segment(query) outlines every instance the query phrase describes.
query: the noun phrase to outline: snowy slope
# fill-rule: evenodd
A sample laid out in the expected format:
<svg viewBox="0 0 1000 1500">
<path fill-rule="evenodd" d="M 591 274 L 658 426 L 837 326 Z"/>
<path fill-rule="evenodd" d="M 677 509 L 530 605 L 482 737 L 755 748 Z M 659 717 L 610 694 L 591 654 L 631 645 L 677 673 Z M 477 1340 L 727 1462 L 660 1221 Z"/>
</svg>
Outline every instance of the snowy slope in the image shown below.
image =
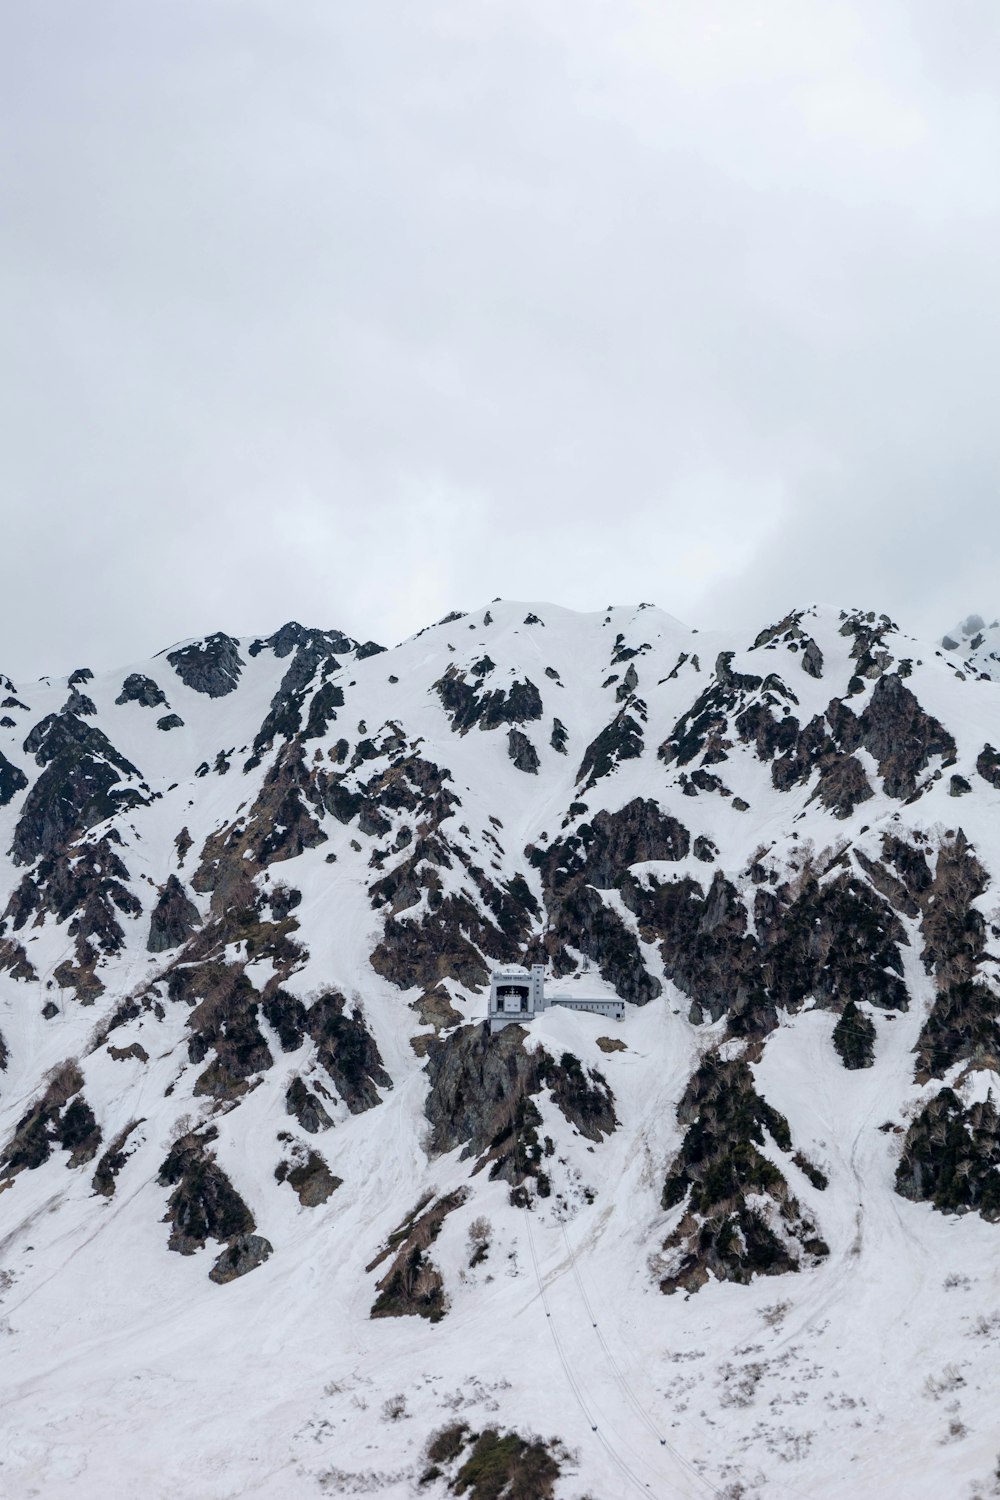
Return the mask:
<svg viewBox="0 0 1000 1500">
<path fill-rule="evenodd" d="M 1000 691 L 971 636 L 945 649 L 907 636 L 885 616 L 809 606 L 743 640 L 696 632 L 650 605 L 582 615 L 552 605 L 501 602 L 439 623 L 388 651 L 292 625 L 265 641 L 212 636 L 106 675 L 0 686 L 0 1287 L 5 1425 L 0 1492 L 13 1497 L 448 1495 L 462 1457 L 428 1479 L 427 1442 L 449 1425 L 541 1436 L 558 1456 L 557 1496 L 931 1497 L 997 1494 L 996 1354 L 1000 1331 L 1000 1141 L 990 1109 L 998 1084 L 1000 797 Z M 557 1010 L 489 1042 L 480 1034 L 489 968 L 507 960 L 547 962 L 561 989 L 627 999 L 623 1024 Z M 411 1243 L 420 1253 L 380 1292 Z"/>
</svg>

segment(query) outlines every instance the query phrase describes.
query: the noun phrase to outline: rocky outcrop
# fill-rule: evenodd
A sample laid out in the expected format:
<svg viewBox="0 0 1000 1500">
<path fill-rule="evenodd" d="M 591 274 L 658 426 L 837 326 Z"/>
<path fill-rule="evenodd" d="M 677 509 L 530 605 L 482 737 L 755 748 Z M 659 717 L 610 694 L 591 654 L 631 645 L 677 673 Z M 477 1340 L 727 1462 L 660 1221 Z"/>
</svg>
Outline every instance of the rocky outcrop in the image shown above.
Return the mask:
<svg viewBox="0 0 1000 1500">
<path fill-rule="evenodd" d="M 678 1108 L 678 1121 L 689 1128 L 667 1176 L 661 1200 L 665 1210 L 684 1206 L 683 1217 L 666 1241 L 660 1264 L 660 1288 L 665 1292 L 698 1290 L 710 1277 L 744 1283 L 756 1277 L 798 1270 L 803 1263 L 813 1263 L 829 1253 L 809 1215 L 804 1213 L 782 1173 L 760 1149 L 767 1141 L 772 1149 L 791 1156 L 792 1144 L 787 1120 L 758 1094 L 747 1062 L 736 1058 L 726 1062 L 711 1054 L 692 1077 Z"/>
<path fill-rule="evenodd" d="M 530 1098 L 546 1089 L 567 1120 L 589 1139 L 598 1141 L 617 1127 L 613 1094 L 598 1070 L 584 1071 L 578 1059 L 567 1053 L 557 1062 L 542 1049 L 526 1052 L 522 1028 L 510 1025 L 491 1037 L 485 1024 L 460 1028 L 444 1036 L 426 1039 L 429 1090 L 424 1109 L 433 1127 L 428 1149 L 435 1154 L 462 1147 L 461 1158 L 477 1157 L 476 1172 L 489 1165 L 491 1176 L 519 1185 L 527 1175 L 540 1180 L 544 1196 L 548 1183 L 540 1167 L 543 1152 L 536 1133 L 540 1117 Z"/>
<path fill-rule="evenodd" d="M 22 770 L 11 762 L 0 751 L 0 807 L 8 805 L 19 792 L 28 787 L 28 779 Z"/>
<path fill-rule="evenodd" d="M 944 1088 L 932 1099 L 908 1128 L 895 1178 L 896 1191 L 908 1199 L 930 1203 L 937 1211 L 954 1214 L 976 1212 L 991 1222 L 1000 1222 L 1000 1120 L 992 1097 L 966 1107 L 952 1089 Z"/>
<path fill-rule="evenodd" d="M 908 798 L 917 791 L 917 778 L 934 757 L 954 758 L 957 752 L 954 739 L 941 723 L 925 712 L 898 673 L 881 676 L 861 717 L 862 745 L 877 760 L 885 794 L 895 798 Z"/>
<path fill-rule="evenodd" d="M 310 1134 L 315 1134 L 332 1127 L 333 1121 L 316 1095 L 308 1089 L 301 1077 L 294 1076 L 286 1091 L 285 1102 L 286 1112 L 295 1117 L 301 1127 Z"/>
<path fill-rule="evenodd" d="M 977 773 L 993 787 L 1000 789 L 1000 755 L 991 744 L 987 743 L 977 757 L 976 766 Z"/>
<path fill-rule="evenodd" d="M 337 632 L 308 631 L 294 624 L 273 636 L 285 649 L 274 653 L 280 656 L 288 654 L 294 630 L 294 655 L 270 704 L 269 711 L 255 739 L 249 766 L 259 763 L 262 753 L 276 738 L 290 740 L 301 731 L 304 706 L 308 698 L 312 696 L 304 738 L 308 739 L 325 733 L 328 724 L 337 718 L 336 710 L 345 704 L 342 687 L 325 679 L 342 668 L 334 652 L 333 641 L 337 642 L 336 649 L 342 652 L 352 650 L 353 643 Z"/>
<path fill-rule="evenodd" d="M 111 1197 L 115 1193 L 118 1176 L 138 1143 L 134 1134 L 144 1121 L 134 1119 L 115 1136 L 99 1159 L 92 1182 L 93 1191 L 103 1197 Z M 133 1144 L 129 1148 L 130 1138 Z"/>
<path fill-rule="evenodd" d="M 449 719 L 453 731 L 462 734 L 477 726 L 482 730 L 492 730 L 502 725 L 517 726 L 542 718 L 543 706 L 539 690 L 530 679 L 512 682 L 509 688 L 485 689 L 484 680 L 494 668 L 488 657 L 484 658 L 467 673 L 452 665 L 433 686 Z"/>
<path fill-rule="evenodd" d="M 635 799 L 613 815 L 601 810 L 591 821 L 579 824 L 574 833 L 547 846 L 530 846 L 525 853 L 541 876 L 548 920 L 543 941 L 544 954 L 558 974 L 570 972 L 576 965 L 569 949 L 577 949 L 599 965 L 602 976 L 613 984 L 622 997 L 640 1005 L 660 994 L 659 982 L 647 972 L 637 941 L 616 911 L 597 894 L 601 890 L 620 890 L 626 905 L 633 905 L 630 894 L 636 882 L 630 873 L 631 866 L 651 861 L 677 862 L 689 853 L 691 839 L 685 827 L 648 799 Z"/>
<path fill-rule="evenodd" d="M 392 1254 L 390 1267 L 376 1285 L 378 1293 L 369 1315 L 373 1318 L 419 1315 L 437 1323 L 447 1311 L 443 1279 L 427 1252 L 437 1238 L 446 1217 L 466 1200 L 466 1190 L 460 1190 L 431 1202 L 425 1198 L 390 1237 L 385 1248 L 365 1269 L 370 1273 Z"/>
<path fill-rule="evenodd" d="M 658 942 L 666 973 L 692 1000 L 692 1018 L 697 1024 L 707 1015 L 716 1020 L 728 1012 L 731 1029 L 738 1034 L 763 1035 L 775 1025 L 779 1008 L 795 1013 L 810 996 L 818 1003 L 839 1010 L 849 1000 L 905 1011 L 908 1005 L 900 948 L 908 940 L 898 918 L 888 903 L 861 880 L 847 874 L 820 880 L 821 872 L 802 871 L 795 886 L 759 887 L 753 897 L 754 932 L 750 926 L 746 904 L 733 884 L 717 871 L 705 893 L 694 879 L 624 887 L 622 896 L 637 913 L 644 938 Z"/>
<path fill-rule="evenodd" d="M 148 951 L 154 953 L 164 952 L 181 945 L 202 921 L 198 909 L 186 893 L 183 885 L 175 874 L 170 874 L 151 913 L 149 933 L 146 946 Z"/>
<path fill-rule="evenodd" d="M 82 1095 L 83 1077 L 76 1063 L 66 1062 L 51 1075 L 44 1093 L 18 1121 L 12 1138 L 0 1156 L 0 1172 L 12 1176 L 24 1170 L 35 1170 L 49 1161 L 54 1145 L 69 1153 L 68 1166 L 75 1167 L 90 1161 L 96 1154 L 102 1140 L 101 1131 L 92 1110 Z"/>
<path fill-rule="evenodd" d="M 325 1203 L 342 1183 L 342 1179 L 333 1174 L 324 1160 L 316 1151 L 309 1151 L 301 1161 L 281 1162 L 275 1172 L 277 1182 L 287 1182 L 296 1193 L 301 1204 L 306 1207 L 320 1206 Z"/>
<path fill-rule="evenodd" d="M 537 775 L 540 763 L 537 751 L 528 737 L 522 732 L 512 728 L 508 734 L 508 754 L 515 767 L 521 771 L 530 774 Z"/>
<path fill-rule="evenodd" d="M 209 1148 L 218 1133 L 213 1127 L 200 1133 L 188 1133 L 175 1142 L 159 1170 L 158 1183 L 173 1188 L 163 1220 L 171 1225 L 168 1248 L 188 1256 L 204 1246 L 209 1238 L 234 1244 L 240 1236 L 250 1234 L 256 1227 L 252 1213 L 234 1188 Z"/>
<path fill-rule="evenodd" d="M 642 721 L 646 717 L 636 701 L 632 706 L 635 711 L 630 713 L 628 705 L 622 709 L 586 748 L 575 780 L 583 793 L 611 774 L 621 762 L 640 757 L 644 747 Z"/>
<path fill-rule="evenodd" d="M 228 1246 L 217 1256 L 208 1278 L 217 1284 L 226 1284 L 248 1273 L 263 1264 L 273 1252 L 273 1247 L 268 1240 L 260 1236 L 248 1233 L 235 1236 Z"/>
<path fill-rule="evenodd" d="M 243 665 L 239 652 L 239 642 L 220 631 L 201 640 L 168 652 L 166 658 L 183 683 L 193 690 L 214 698 L 225 696 L 237 688 Z"/>
<path fill-rule="evenodd" d="M 167 704 L 167 699 L 159 685 L 149 676 L 139 673 L 131 673 L 125 679 L 120 693 L 114 701 L 119 706 L 134 701 L 144 707 L 151 708 Z"/>
<path fill-rule="evenodd" d="M 96 726 L 89 725 L 74 714 L 48 715 L 30 731 L 24 747 L 43 769 L 25 799 L 12 841 L 12 856 L 16 864 L 29 864 L 41 855 L 57 852 L 89 828 L 120 811 L 145 804 L 148 797 L 137 787 L 121 785 L 122 781 L 139 780 L 139 773 Z"/>
</svg>

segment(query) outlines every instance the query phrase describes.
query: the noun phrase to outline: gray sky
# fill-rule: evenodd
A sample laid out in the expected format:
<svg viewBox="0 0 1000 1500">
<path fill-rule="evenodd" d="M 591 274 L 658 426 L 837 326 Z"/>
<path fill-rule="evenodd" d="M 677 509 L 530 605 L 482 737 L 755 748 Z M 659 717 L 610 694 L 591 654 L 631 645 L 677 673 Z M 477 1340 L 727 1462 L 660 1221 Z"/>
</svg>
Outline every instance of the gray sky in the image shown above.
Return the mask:
<svg viewBox="0 0 1000 1500">
<path fill-rule="evenodd" d="M 267 631 L 291 616 L 389 643 L 443 613 L 503 594 L 589 608 L 648 599 L 699 626 L 766 619 L 811 599 L 884 608 L 910 628 L 938 634 L 966 611 L 999 612 L 1000 324 L 1000 6 L 983 0 L 265 0 L 34 0 L 7 8 L 0 51 L 0 668 L 15 676 L 115 665 L 205 630 Z"/>
</svg>

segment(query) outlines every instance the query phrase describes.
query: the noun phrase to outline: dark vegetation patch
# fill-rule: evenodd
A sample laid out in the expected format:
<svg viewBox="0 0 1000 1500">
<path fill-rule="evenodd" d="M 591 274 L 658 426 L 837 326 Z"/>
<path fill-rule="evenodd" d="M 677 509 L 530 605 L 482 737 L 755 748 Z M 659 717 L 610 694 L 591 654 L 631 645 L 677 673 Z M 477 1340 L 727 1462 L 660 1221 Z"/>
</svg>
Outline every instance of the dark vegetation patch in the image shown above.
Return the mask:
<svg viewBox="0 0 1000 1500">
<path fill-rule="evenodd" d="M 432 1322 L 440 1321 L 447 1309 L 443 1278 L 428 1254 L 429 1248 L 437 1238 L 447 1215 L 465 1202 L 468 1195 L 465 1190 L 459 1190 L 428 1204 L 425 1199 L 392 1234 L 381 1252 L 365 1269 L 370 1273 L 392 1255 L 391 1264 L 377 1284 L 378 1293 L 370 1313 L 372 1318 L 418 1315 Z"/>
<path fill-rule="evenodd" d="M 92 1181 L 92 1187 L 95 1193 L 105 1197 L 111 1197 L 115 1192 L 118 1175 L 137 1146 L 139 1141 L 133 1140 L 130 1148 L 129 1141 L 143 1121 L 134 1119 L 113 1138 L 98 1161 Z"/>
<path fill-rule="evenodd" d="M 429 1088 L 424 1110 L 432 1126 L 430 1152 L 441 1153 L 462 1145 L 462 1158 L 477 1157 L 475 1172 L 489 1166 L 491 1176 L 519 1185 L 527 1175 L 538 1178 L 543 1197 L 548 1189 L 541 1167 L 543 1151 L 537 1132 L 541 1117 L 531 1099 L 547 1088 L 564 1117 L 587 1138 L 597 1142 L 616 1128 L 614 1097 L 603 1075 L 596 1069 L 585 1070 L 577 1058 L 565 1052 L 558 1063 L 542 1049 L 526 1052 L 522 1028 L 510 1025 L 491 1037 L 485 1024 L 458 1028 L 444 1036 L 426 1039 Z"/>
<path fill-rule="evenodd" d="M 201 917 L 197 907 L 186 893 L 183 885 L 175 874 L 171 872 L 150 915 L 150 928 L 146 944 L 148 952 L 159 953 L 180 946 L 201 923 Z"/>
<path fill-rule="evenodd" d="M 861 1011 L 853 1000 L 849 1000 L 834 1027 L 832 1035 L 833 1044 L 846 1069 L 855 1070 L 871 1067 L 874 1062 L 874 1045 L 876 1037 L 876 1029 L 871 1018 Z"/>
<path fill-rule="evenodd" d="M 480 1433 L 474 1432 L 464 1423 L 454 1423 L 432 1437 L 426 1448 L 426 1468 L 420 1480 L 421 1487 L 446 1476 L 448 1493 L 468 1496 L 470 1500 L 552 1500 L 555 1485 L 569 1456 L 560 1442 L 489 1428 Z"/>
<path fill-rule="evenodd" d="M 219 1133 L 212 1127 L 200 1133 L 189 1132 L 176 1141 L 159 1169 L 158 1183 L 175 1189 L 169 1198 L 164 1221 L 172 1225 L 167 1247 L 187 1256 L 204 1247 L 209 1238 L 222 1242 L 230 1242 L 256 1229 L 251 1211 L 232 1185 L 209 1146 Z"/>
<path fill-rule="evenodd" d="M 788 1121 L 757 1093 L 749 1066 L 741 1058 L 723 1062 L 713 1053 L 701 1065 L 688 1084 L 678 1108 L 678 1120 L 689 1127 L 663 1186 L 662 1205 L 667 1210 L 684 1204 L 683 1218 L 665 1242 L 661 1291 L 695 1291 L 711 1277 L 747 1284 L 755 1275 L 770 1275 L 799 1270 L 805 1256 L 812 1260 L 829 1254 L 812 1221 L 802 1210 L 778 1167 L 760 1149 L 768 1137 L 773 1147 L 791 1157 L 792 1144 Z"/>
<path fill-rule="evenodd" d="M 944 1088 L 931 1100 L 908 1129 L 895 1179 L 896 1192 L 915 1201 L 925 1201 L 941 1212 L 959 1214 L 975 1211 L 991 1222 L 1000 1221 L 1000 1121 L 991 1096 L 966 1108 L 951 1088 Z"/>
<path fill-rule="evenodd" d="M 50 1074 L 45 1092 L 19 1119 L 12 1137 L 0 1156 L 0 1171 L 10 1175 L 40 1167 L 49 1159 L 55 1145 L 69 1153 L 68 1166 L 75 1167 L 90 1161 L 96 1154 L 102 1139 L 101 1132 L 93 1112 L 82 1095 L 83 1076 L 75 1062 L 67 1062 Z"/>
</svg>

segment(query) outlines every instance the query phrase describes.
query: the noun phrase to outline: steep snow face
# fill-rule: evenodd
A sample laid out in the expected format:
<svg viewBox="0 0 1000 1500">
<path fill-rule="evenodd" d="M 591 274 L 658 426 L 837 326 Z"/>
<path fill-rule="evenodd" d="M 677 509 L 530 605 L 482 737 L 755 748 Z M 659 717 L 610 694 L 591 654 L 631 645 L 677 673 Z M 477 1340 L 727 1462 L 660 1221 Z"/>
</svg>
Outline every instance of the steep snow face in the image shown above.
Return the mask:
<svg viewBox="0 0 1000 1500">
<path fill-rule="evenodd" d="M 994 1367 L 1000 1330 L 1000 1123 L 997 1119 L 1000 809 L 994 628 L 970 621 L 939 647 L 907 637 L 887 616 L 807 606 L 743 640 L 696 632 L 649 605 L 582 615 L 551 605 L 500 602 L 431 626 L 391 650 L 292 623 L 264 639 L 207 636 L 109 674 L 0 686 L 0 1285 L 5 1426 L 0 1489 L 10 1497 L 495 1494 L 476 1479 L 489 1464 L 536 1464 L 525 1494 L 781 1497 L 998 1494 Z M 482 1023 L 492 968 L 543 962 L 564 994 L 624 998 L 623 1023 L 556 1008 L 490 1039 Z"/>
</svg>

